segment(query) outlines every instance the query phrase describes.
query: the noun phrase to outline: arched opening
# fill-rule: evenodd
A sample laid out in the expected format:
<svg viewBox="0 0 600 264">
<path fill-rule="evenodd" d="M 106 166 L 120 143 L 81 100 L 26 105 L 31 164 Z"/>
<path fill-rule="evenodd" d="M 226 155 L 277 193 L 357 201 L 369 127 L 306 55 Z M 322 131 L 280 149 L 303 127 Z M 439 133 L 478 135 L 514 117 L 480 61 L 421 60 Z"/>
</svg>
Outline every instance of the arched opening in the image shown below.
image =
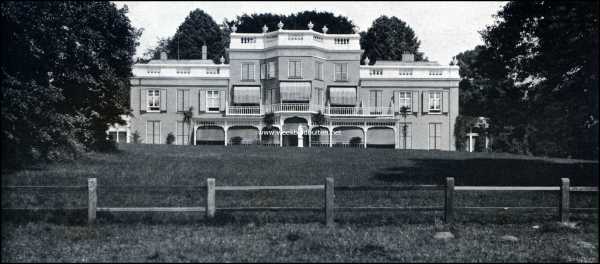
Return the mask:
<svg viewBox="0 0 600 264">
<path fill-rule="evenodd" d="M 279 135 L 280 131 L 279 128 L 275 127 L 266 127 L 262 129 L 261 140 L 261 144 L 264 145 L 279 145 Z"/>
<path fill-rule="evenodd" d="M 311 134 L 311 142 L 312 146 L 329 146 L 329 131 L 327 128 L 323 127 L 316 127 L 312 129 Z"/>
<path fill-rule="evenodd" d="M 337 146 L 360 147 L 364 146 L 364 133 L 362 129 L 358 127 L 337 127 L 333 129 L 333 146 Z"/>
<path fill-rule="evenodd" d="M 308 146 L 308 123 L 306 119 L 298 117 L 291 117 L 284 120 L 284 124 L 282 130 L 283 146 L 298 146 L 298 136 L 299 128 L 302 127 L 303 134 L 302 136 L 303 142 L 303 146 Z"/>
<path fill-rule="evenodd" d="M 228 138 L 228 145 L 239 145 L 258 144 L 259 138 L 259 133 L 257 127 L 247 126 L 232 126 L 227 130 Z"/>
<path fill-rule="evenodd" d="M 367 147 L 382 148 L 395 148 L 395 134 L 393 128 L 383 127 L 376 127 L 367 129 Z"/>
<path fill-rule="evenodd" d="M 225 138 L 224 131 L 223 127 L 213 126 L 203 126 L 197 128 L 196 133 L 196 145 L 224 145 Z"/>
</svg>

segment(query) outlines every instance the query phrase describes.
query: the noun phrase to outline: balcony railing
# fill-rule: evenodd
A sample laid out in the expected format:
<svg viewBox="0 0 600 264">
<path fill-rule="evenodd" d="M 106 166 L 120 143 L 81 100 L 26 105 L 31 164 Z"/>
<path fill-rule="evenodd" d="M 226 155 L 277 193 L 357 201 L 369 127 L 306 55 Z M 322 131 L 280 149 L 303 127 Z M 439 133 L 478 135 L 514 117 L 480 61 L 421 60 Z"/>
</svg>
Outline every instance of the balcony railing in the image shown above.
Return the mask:
<svg viewBox="0 0 600 264">
<path fill-rule="evenodd" d="M 326 107 L 324 115 L 335 116 L 394 116 L 393 107 Z"/>
<path fill-rule="evenodd" d="M 296 103 L 285 103 L 281 104 L 274 104 L 270 106 L 272 107 L 265 109 L 275 113 L 282 112 L 317 112 L 318 110 L 322 110 L 323 112 L 322 106 L 320 107 L 317 105 L 312 104 Z"/>
<path fill-rule="evenodd" d="M 392 107 L 329 107 L 321 105 L 296 103 L 285 103 L 283 104 L 277 104 L 258 106 L 229 106 L 228 109 L 227 115 L 240 115 L 253 116 L 262 115 L 269 112 L 278 113 L 316 113 L 320 110 L 324 114 L 330 116 L 364 117 L 379 116 L 393 116 L 394 112 Z"/>
<path fill-rule="evenodd" d="M 261 107 L 259 106 L 228 106 L 228 110 L 227 115 L 261 115 Z"/>
</svg>

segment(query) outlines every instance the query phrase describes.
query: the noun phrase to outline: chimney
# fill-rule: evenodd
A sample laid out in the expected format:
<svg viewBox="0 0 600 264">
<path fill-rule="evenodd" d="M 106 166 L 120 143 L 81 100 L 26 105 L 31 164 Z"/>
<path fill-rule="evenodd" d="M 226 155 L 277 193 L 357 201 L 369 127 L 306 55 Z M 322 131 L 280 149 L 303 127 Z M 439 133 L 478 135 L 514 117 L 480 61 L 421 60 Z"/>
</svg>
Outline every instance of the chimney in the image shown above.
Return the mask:
<svg viewBox="0 0 600 264">
<path fill-rule="evenodd" d="M 413 62 L 414 60 L 414 54 L 413 54 L 409 52 L 403 52 L 402 57 L 402 58 L 403 63 L 404 61 L 409 62 Z"/>
<path fill-rule="evenodd" d="M 163 52 L 160 53 L 160 60 L 165 61 L 163 60 L 167 60 L 167 53 L 163 51 Z"/>
<path fill-rule="evenodd" d="M 204 44 L 202 47 L 202 60 L 207 60 L 207 46 Z"/>
</svg>

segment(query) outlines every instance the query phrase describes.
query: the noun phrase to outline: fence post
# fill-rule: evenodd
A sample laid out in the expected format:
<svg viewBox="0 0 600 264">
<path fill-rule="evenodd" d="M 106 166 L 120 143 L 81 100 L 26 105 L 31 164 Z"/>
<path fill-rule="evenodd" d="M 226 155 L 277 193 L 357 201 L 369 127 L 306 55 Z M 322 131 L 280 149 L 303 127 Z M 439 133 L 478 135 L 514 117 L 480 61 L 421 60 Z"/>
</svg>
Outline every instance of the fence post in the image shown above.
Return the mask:
<svg viewBox="0 0 600 264">
<path fill-rule="evenodd" d="M 560 204 L 559 211 L 560 219 L 562 223 L 568 222 L 569 218 L 569 208 L 570 196 L 569 198 L 570 192 L 570 182 L 569 178 L 561 178 L 561 185 L 560 189 L 561 193 L 560 198 Z"/>
<path fill-rule="evenodd" d="M 88 178 L 88 224 L 90 225 L 94 224 L 96 219 L 97 201 L 97 182 L 96 178 Z"/>
<path fill-rule="evenodd" d="M 214 218 L 215 214 L 215 179 L 213 178 L 208 178 L 206 187 L 207 187 L 206 208 L 206 216 L 209 218 Z"/>
<path fill-rule="evenodd" d="M 450 224 L 453 220 L 454 213 L 453 206 L 453 198 L 455 186 L 454 178 L 452 177 L 447 177 L 446 179 L 445 200 L 445 222 Z"/>
<path fill-rule="evenodd" d="M 325 187 L 325 215 L 326 225 L 330 227 L 334 225 L 334 180 L 331 176 L 326 178 Z"/>
</svg>

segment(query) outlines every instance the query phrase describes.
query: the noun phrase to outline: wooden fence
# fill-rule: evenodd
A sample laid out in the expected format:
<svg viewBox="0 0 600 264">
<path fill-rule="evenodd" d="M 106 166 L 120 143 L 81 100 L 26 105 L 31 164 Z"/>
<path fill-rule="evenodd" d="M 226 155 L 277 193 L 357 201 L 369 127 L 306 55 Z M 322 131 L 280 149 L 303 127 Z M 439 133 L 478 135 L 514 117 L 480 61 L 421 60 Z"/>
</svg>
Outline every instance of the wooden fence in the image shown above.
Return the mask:
<svg viewBox="0 0 600 264">
<path fill-rule="evenodd" d="M 214 218 L 217 210 L 222 211 L 323 211 L 325 225 L 333 226 L 335 211 L 444 211 L 444 222 L 449 223 L 453 221 L 455 210 L 510 210 L 553 209 L 557 207 L 455 207 L 454 195 L 455 191 L 560 191 L 560 199 L 558 205 L 560 221 L 568 223 L 570 211 L 583 212 L 598 212 L 598 208 L 570 208 L 570 192 L 598 192 L 598 187 L 571 187 L 569 178 L 562 178 L 560 187 L 542 187 L 534 186 L 530 187 L 516 186 L 455 186 L 454 178 L 448 177 L 445 185 L 418 185 L 396 186 L 334 186 L 334 178 L 326 178 L 323 185 L 264 186 L 217 186 L 214 178 L 208 178 L 205 186 L 174 186 L 186 189 L 193 189 L 206 188 L 206 195 L 205 206 L 195 207 L 97 207 L 97 178 L 89 178 L 87 187 L 88 193 L 88 224 L 95 224 L 97 212 L 204 212 L 207 218 Z M 216 208 L 216 192 L 239 191 L 258 191 L 261 190 L 324 190 L 323 207 L 238 207 Z M 335 207 L 335 191 L 417 191 L 444 191 L 444 207 L 439 207 Z M 25 189 L 45 189 L 80 190 L 87 186 L 6 186 L 2 189 L 14 190 Z M 119 186 L 119 188 L 149 188 L 145 186 Z"/>
</svg>

